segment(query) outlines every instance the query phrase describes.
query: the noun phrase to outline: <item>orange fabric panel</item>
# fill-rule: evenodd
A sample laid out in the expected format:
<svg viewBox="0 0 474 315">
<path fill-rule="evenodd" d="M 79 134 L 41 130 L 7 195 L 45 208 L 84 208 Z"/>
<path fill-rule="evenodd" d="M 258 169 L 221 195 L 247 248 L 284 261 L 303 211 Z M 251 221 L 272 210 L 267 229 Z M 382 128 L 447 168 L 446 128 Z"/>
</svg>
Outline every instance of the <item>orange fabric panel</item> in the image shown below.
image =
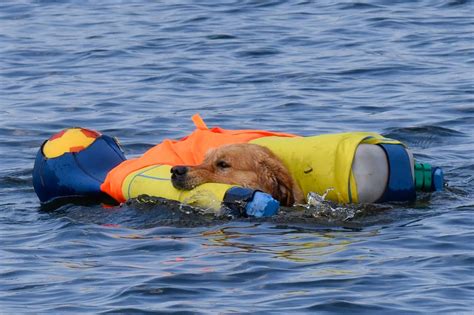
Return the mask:
<svg viewBox="0 0 474 315">
<path fill-rule="evenodd" d="M 258 138 L 270 136 L 293 137 L 297 135 L 258 130 L 229 130 L 218 128 L 207 129 L 206 125 L 198 115 L 192 116 L 197 128 L 193 133 L 179 140 L 165 140 L 161 143 L 150 149 L 140 158 L 132 159 L 123 162 L 109 172 L 104 182 L 101 186 L 101 190 L 121 202 L 125 201 L 122 191 L 122 184 L 125 179 L 130 173 L 151 165 L 161 164 L 172 165 L 196 165 L 201 163 L 206 153 L 209 149 L 228 144 L 241 143 L 245 143 Z"/>
</svg>

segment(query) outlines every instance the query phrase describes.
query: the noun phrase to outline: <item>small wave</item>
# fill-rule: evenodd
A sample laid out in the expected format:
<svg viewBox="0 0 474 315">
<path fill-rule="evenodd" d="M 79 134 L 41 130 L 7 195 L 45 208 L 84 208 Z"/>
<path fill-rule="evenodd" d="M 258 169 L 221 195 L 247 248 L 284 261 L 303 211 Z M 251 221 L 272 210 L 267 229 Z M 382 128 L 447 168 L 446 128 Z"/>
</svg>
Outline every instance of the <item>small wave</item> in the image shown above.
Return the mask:
<svg viewBox="0 0 474 315">
<path fill-rule="evenodd" d="M 261 49 L 257 49 L 238 51 L 236 54 L 237 57 L 252 58 L 257 58 L 266 57 L 274 55 L 280 54 L 280 50 L 273 48 L 259 48 Z"/>
<path fill-rule="evenodd" d="M 368 3 L 358 2 L 354 2 L 350 3 L 343 3 L 340 5 L 340 9 L 343 10 L 349 10 L 354 9 L 359 10 L 376 9 L 380 9 L 381 7 L 377 5 Z"/>
<path fill-rule="evenodd" d="M 443 1 L 441 7 L 455 7 L 467 5 L 472 4 L 472 0 L 451 0 L 449 1 Z"/>
<path fill-rule="evenodd" d="M 76 56 L 75 60 L 77 61 L 78 60 L 83 61 L 91 59 L 105 59 L 115 57 L 122 57 L 129 56 L 131 52 L 121 49 L 114 50 L 110 49 L 89 49 L 91 50 L 83 51 L 75 53 Z"/>
<path fill-rule="evenodd" d="M 438 146 L 442 144 L 452 144 L 454 138 L 463 137 L 467 136 L 463 133 L 452 129 L 430 125 L 429 126 L 398 128 L 392 128 L 383 133 L 384 136 L 390 138 L 397 139 L 413 147 L 420 148 L 428 148 Z"/>
<path fill-rule="evenodd" d="M 226 34 L 212 34 L 214 35 L 210 35 L 206 36 L 207 39 L 212 40 L 225 40 L 236 39 L 237 37 L 232 35 Z"/>
<path fill-rule="evenodd" d="M 11 172 L 5 175 L 0 177 L 0 186 L 4 188 L 25 188 L 25 187 L 29 189 L 32 187 L 32 171 L 33 170 L 29 169 L 28 170 L 24 169 L 25 170 L 20 170 Z"/>
</svg>

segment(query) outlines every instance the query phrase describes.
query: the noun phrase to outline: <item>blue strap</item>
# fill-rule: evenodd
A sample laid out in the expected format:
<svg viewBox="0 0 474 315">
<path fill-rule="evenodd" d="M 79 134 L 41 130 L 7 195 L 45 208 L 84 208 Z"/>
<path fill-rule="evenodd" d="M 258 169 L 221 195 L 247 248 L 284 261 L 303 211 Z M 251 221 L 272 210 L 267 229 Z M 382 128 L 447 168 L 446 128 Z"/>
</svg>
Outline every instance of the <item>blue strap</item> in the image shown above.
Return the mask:
<svg viewBox="0 0 474 315">
<path fill-rule="evenodd" d="M 398 144 L 379 144 L 379 146 L 383 148 L 387 156 L 389 167 L 389 177 L 388 184 L 384 193 L 378 202 L 399 201 L 414 201 L 416 198 L 415 184 L 413 180 L 410 159 L 408 154 L 403 146 Z"/>
</svg>

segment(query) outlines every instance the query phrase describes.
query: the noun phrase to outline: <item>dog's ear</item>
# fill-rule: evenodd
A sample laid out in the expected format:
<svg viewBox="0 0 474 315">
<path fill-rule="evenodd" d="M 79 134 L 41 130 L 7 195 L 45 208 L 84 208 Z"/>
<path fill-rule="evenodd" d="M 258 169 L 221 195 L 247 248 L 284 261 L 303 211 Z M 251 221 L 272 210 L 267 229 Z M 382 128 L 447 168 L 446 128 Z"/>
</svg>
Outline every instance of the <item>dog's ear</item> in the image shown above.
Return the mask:
<svg viewBox="0 0 474 315">
<path fill-rule="evenodd" d="M 295 197 L 293 194 L 293 187 L 294 183 L 292 178 L 287 169 L 279 159 L 275 157 L 270 158 L 265 158 L 259 161 L 260 167 L 260 172 L 259 170 L 261 184 L 274 198 L 280 201 L 283 206 L 292 206 L 295 202 Z"/>
<path fill-rule="evenodd" d="M 288 184 L 283 181 L 279 180 L 277 180 L 277 184 L 278 184 L 277 188 L 274 193 L 276 194 L 276 199 L 280 201 L 281 202 L 283 206 L 293 206 L 295 202 L 295 199 L 293 193 L 293 189 Z"/>
</svg>

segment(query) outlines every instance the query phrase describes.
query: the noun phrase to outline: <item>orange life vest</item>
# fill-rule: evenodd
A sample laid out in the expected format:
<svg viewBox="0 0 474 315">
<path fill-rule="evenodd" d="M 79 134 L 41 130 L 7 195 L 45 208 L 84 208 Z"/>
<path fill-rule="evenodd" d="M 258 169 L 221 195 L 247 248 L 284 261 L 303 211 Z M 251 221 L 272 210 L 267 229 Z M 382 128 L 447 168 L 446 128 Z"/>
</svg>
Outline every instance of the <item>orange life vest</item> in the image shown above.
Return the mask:
<svg viewBox="0 0 474 315">
<path fill-rule="evenodd" d="M 120 202 L 125 201 L 122 191 L 122 186 L 123 182 L 128 175 L 133 172 L 148 166 L 160 164 L 173 165 L 196 165 L 202 162 L 206 153 L 209 149 L 221 146 L 226 144 L 245 143 L 255 139 L 272 136 L 285 137 L 295 137 L 297 135 L 259 130 L 228 130 L 216 127 L 209 129 L 200 116 L 197 114 L 191 117 L 197 129 L 194 132 L 187 136 L 179 140 L 173 140 L 167 139 L 149 150 L 142 156 L 138 158 L 126 160 L 114 168 L 108 173 L 104 182 L 101 186 L 101 190 Z"/>
</svg>

